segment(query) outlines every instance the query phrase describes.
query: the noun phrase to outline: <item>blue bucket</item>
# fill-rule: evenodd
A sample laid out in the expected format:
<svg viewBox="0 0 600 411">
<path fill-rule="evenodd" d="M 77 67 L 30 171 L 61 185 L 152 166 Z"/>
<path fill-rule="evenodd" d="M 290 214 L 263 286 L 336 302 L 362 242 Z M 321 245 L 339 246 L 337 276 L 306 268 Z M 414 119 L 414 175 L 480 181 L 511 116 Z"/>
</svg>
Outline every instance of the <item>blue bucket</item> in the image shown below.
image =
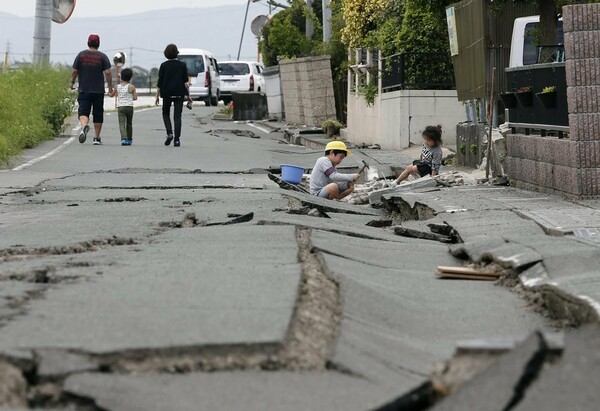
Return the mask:
<svg viewBox="0 0 600 411">
<path fill-rule="evenodd" d="M 302 182 L 302 177 L 304 173 L 305 169 L 302 167 L 291 165 L 285 164 L 281 164 L 281 177 L 283 181 L 294 184 L 298 184 Z"/>
</svg>

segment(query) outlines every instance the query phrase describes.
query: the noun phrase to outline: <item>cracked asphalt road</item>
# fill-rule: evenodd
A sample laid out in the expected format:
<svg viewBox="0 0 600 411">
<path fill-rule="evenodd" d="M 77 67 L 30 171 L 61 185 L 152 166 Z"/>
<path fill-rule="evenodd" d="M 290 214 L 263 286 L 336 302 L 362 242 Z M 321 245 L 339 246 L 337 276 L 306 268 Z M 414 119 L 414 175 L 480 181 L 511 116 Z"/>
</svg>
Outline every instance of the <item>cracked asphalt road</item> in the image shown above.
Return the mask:
<svg viewBox="0 0 600 411">
<path fill-rule="evenodd" d="M 260 132 L 244 124 L 210 121 L 211 108 L 197 107 L 185 113 L 181 148 L 165 147 L 159 109 L 137 112 L 134 117 L 134 145 L 120 147 L 115 114 L 107 116 L 102 146 L 73 142 L 57 154 L 22 170 L 0 172 L 0 364 L 15 372 L 0 374 L 25 390 L 14 390 L 11 402 L 0 395 L 0 404 L 15 409 L 33 408 L 117 410 L 277 409 L 370 410 L 425 382 L 434 364 L 451 356 L 457 340 L 495 336 L 522 338 L 547 325 L 546 320 L 528 309 L 517 295 L 493 284 L 437 281 L 433 275 L 436 266 L 460 264 L 441 243 L 396 236 L 392 227 L 365 227 L 367 222 L 380 218 L 382 213 L 344 205 L 330 220 L 285 212 L 292 207 L 302 208 L 302 203 L 255 170 L 276 168 L 284 162 L 311 168 L 321 151 L 280 144 L 281 134 Z M 221 226 L 238 216 L 252 214 L 250 221 Z M 348 166 L 356 165 L 355 154 L 346 161 Z"/>
</svg>

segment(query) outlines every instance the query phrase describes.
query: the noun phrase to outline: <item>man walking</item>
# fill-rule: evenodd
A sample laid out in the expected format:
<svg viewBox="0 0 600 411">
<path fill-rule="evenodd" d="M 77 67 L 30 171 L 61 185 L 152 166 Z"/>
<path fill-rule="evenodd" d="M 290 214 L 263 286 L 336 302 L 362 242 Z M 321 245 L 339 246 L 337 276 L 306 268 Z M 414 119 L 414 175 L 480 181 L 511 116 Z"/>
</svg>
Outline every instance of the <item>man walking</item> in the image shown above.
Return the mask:
<svg viewBox="0 0 600 411">
<path fill-rule="evenodd" d="M 77 56 L 73 64 L 73 69 L 71 81 L 71 89 L 73 89 L 76 80 L 79 76 L 78 101 L 78 114 L 82 129 L 79 138 L 79 143 L 84 143 L 90 128 L 89 123 L 90 112 L 92 113 L 95 132 L 93 143 L 95 145 L 101 144 L 100 134 L 102 129 L 104 108 L 104 92 L 105 94 L 104 82 L 105 78 L 109 89 L 109 94 L 113 93 L 112 75 L 110 62 L 107 56 L 98 50 L 100 43 L 99 35 L 91 34 L 88 39 L 88 50 L 81 51 Z"/>
</svg>

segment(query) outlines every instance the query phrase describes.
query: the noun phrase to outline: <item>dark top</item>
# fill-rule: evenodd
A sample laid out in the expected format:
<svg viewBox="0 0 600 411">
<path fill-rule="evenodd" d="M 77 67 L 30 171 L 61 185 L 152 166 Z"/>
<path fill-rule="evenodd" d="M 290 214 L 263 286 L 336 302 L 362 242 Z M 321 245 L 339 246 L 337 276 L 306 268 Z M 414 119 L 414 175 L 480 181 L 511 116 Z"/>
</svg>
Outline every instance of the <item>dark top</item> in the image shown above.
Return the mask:
<svg viewBox="0 0 600 411">
<path fill-rule="evenodd" d="M 104 71 L 111 68 L 111 63 L 107 56 L 102 52 L 90 50 L 84 50 L 77 55 L 73 64 L 73 69 L 78 70 L 79 86 L 78 90 L 81 92 L 96 93 L 104 94 L 105 90 L 104 83 L 105 82 Z"/>
<path fill-rule="evenodd" d="M 183 97 L 188 95 L 186 84 L 189 80 L 187 66 L 182 62 L 176 59 L 168 60 L 162 63 L 159 69 L 159 76 L 157 86 L 160 90 L 160 95 L 163 97 Z"/>
</svg>

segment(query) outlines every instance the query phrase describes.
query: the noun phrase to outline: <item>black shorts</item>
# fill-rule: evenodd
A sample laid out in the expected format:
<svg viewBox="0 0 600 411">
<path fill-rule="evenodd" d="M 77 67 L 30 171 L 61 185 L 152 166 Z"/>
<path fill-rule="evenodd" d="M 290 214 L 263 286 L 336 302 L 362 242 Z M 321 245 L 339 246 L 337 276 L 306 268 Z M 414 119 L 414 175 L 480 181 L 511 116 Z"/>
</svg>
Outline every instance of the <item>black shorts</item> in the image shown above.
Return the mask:
<svg viewBox="0 0 600 411">
<path fill-rule="evenodd" d="M 420 176 L 423 177 L 427 175 L 431 175 L 432 171 L 432 170 L 431 166 L 418 160 L 413 160 L 413 165 L 417 166 L 417 169 Z"/>
<path fill-rule="evenodd" d="M 93 115 L 93 123 L 103 123 L 104 101 L 104 93 L 97 93 L 79 92 L 78 97 L 78 116 L 84 116 L 89 117 L 91 112 Z"/>
</svg>

